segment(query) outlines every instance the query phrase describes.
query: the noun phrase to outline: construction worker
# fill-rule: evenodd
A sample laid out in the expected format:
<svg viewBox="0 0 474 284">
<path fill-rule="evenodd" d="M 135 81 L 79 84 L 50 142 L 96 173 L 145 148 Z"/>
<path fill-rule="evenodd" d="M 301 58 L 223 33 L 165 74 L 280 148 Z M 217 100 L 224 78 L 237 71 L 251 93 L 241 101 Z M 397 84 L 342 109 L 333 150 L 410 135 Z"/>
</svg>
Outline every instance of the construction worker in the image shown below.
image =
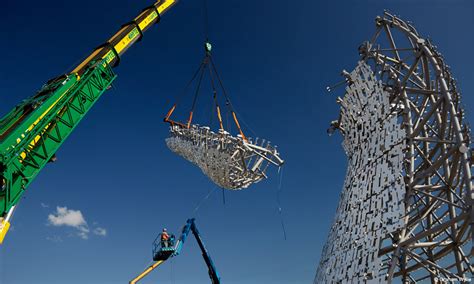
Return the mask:
<svg viewBox="0 0 474 284">
<path fill-rule="evenodd" d="M 169 243 L 170 237 L 168 233 L 166 228 L 163 228 L 163 230 L 161 234 L 161 239 L 162 247 L 169 247 Z"/>
</svg>

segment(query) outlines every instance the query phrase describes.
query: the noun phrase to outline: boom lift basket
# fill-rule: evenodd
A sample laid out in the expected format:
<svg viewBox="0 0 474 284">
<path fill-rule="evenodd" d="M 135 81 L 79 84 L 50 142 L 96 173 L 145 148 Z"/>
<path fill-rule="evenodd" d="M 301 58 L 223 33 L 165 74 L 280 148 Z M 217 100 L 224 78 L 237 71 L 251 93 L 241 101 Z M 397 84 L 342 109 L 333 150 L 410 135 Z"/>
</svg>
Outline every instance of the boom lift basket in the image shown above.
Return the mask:
<svg viewBox="0 0 474 284">
<path fill-rule="evenodd" d="M 163 246 L 163 242 L 161 240 L 161 234 L 159 234 L 156 238 L 153 243 L 152 253 L 154 262 L 155 261 L 166 260 L 174 254 L 176 249 L 175 246 L 175 236 L 171 234 L 169 241 L 169 245 L 167 246 Z"/>
<path fill-rule="evenodd" d="M 165 140 L 169 149 L 199 167 L 214 183 L 222 188 L 232 190 L 238 190 L 247 188 L 251 185 L 267 178 L 266 171 L 271 164 L 281 168 L 284 162 L 280 157 L 276 147 L 271 145 L 269 141 L 249 138 L 244 135 L 226 92 L 210 55 L 210 45 L 206 42 L 206 55 L 200 67 L 188 84 L 187 89 L 200 73 L 200 78 L 187 124 L 169 119 L 176 108 L 176 103 L 168 113 L 164 121 L 170 124 L 170 137 Z M 216 134 L 209 127 L 192 124 L 194 109 L 204 73 L 208 69 L 214 97 L 214 109 L 217 115 L 220 127 Z M 234 137 L 224 129 L 221 112 L 218 102 L 217 93 L 214 82 L 215 77 L 223 93 L 230 113 L 240 134 Z"/>
</svg>

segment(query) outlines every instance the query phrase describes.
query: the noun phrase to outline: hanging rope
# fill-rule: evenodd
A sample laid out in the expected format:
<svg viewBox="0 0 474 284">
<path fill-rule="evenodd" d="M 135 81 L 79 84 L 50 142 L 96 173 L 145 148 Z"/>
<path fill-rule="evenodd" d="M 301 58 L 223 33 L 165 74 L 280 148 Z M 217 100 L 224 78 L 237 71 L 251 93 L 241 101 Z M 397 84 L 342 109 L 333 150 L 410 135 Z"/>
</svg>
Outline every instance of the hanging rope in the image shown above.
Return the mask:
<svg viewBox="0 0 474 284">
<path fill-rule="evenodd" d="M 226 102 L 227 107 L 228 105 L 229 110 L 233 112 L 233 108 L 226 90 L 220 77 L 217 69 L 212 58 L 213 57 L 209 57 L 209 62 L 215 74 L 220 87 L 221 88 L 224 95 Z"/>
<path fill-rule="evenodd" d="M 224 204 L 224 207 L 226 203 L 225 190 L 225 189 L 222 189 L 223 206 Z"/>
<path fill-rule="evenodd" d="M 213 61 L 212 57 L 209 56 L 209 61 L 213 69 L 220 86 L 222 90 L 226 100 L 226 104 L 228 107 L 230 111 L 235 123 L 242 138 L 245 142 L 249 142 L 248 141 L 246 137 L 241 128 L 240 124 L 238 120 L 235 112 L 228 96 L 218 72 L 216 67 Z"/>
<path fill-rule="evenodd" d="M 221 109 L 218 102 L 217 94 L 218 94 L 215 81 L 215 77 L 219 86 L 224 95 L 227 108 L 230 113 L 240 135 L 244 142 L 249 142 L 243 131 L 238 119 L 237 114 L 234 110 L 220 76 L 211 56 L 212 45 L 208 40 L 209 28 L 208 9 L 207 0 L 203 0 L 204 24 L 204 31 L 206 39 L 205 46 L 205 57 L 200 66 L 186 87 L 185 92 L 187 91 L 189 87 L 200 73 L 198 84 L 195 92 L 191 110 L 187 122 L 183 123 L 176 122 L 170 119 L 171 116 L 175 110 L 178 102 L 174 104 L 172 108 L 168 112 L 165 118 L 165 122 L 178 125 L 182 127 L 190 128 L 192 123 L 197 100 L 206 68 L 209 68 L 209 73 L 215 107 L 219 123 L 220 130 L 224 130 L 224 126 Z M 230 127 L 229 122 L 227 127 Z"/>
<path fill-rule="evenodd" d="M 248 129 L 255 138 L 257 135 L 253 128 L 249 125 L 243 117 L 238 111 L 234 111 L 236 115 L 239 119 L 239 121 L 240 121 L 245 125 L 246 129 Z"/>
<path fill-rule="evenodd" d="M 218 119 L 220 127 L 221 130 L 225 130 L 224 129 L 221 112 L 220 107 L 218 103 L 217 96 L 217 91 L 215 87 L 214 79 L 212 75 L 212 71 L 210 67 L 209 69 L 209 73 L 211 84 L 212 89 L 213 93 L 213 97 L 216 109 Z"/>
<path fill-rule="evenodd" d="M 207 193 L 207 195 L 202 198 L 198 204 L 194 209 L 192 212 L 191 216 L 195 216 L 195 215 L 199 210 L 204 203 L 205 202 L 209 199 L 212 194 L 217 191 L 218 187 L 215 187 Z"/>
<path fill-rule="evenodd" d="M 197 87 L 193 101 L 192 107 L 191 109 L 189 118 L 187 124 L 187 128 L 189 129 L 192 122 L 194 111 L 199 93 L 205 71 L 207 64 L 204 64 L 202 69 L 200 77 L 198 83 Z"/>
<path fill-rule="evenodd" d="M 183 91 L 177 98 L 175 103 L 172 107 L 168 112 L 164 120 L 166 122 L 168 122 L 172 124 L 177 122 L 170 120 L 170 118 L 172 114 L 181 100 L 187 92 L 191 85 L 204 67 L 205 62 L 203 61 L 195 72 L 193 76 L 189 82 L 188 82 Z"/>
<path fill-rule="evenodd" d="M 287 235 L 284 222 L 283 213 L 280 197 L 282 191 L 282 187 L 283 169 L 281 168 L 279 168 L 279 181 L 276 195 L 276 199 L 278 207 L 279 217 L 280 215 L 280 220 L 285 242 L 287 239 Z"/>
</svg>

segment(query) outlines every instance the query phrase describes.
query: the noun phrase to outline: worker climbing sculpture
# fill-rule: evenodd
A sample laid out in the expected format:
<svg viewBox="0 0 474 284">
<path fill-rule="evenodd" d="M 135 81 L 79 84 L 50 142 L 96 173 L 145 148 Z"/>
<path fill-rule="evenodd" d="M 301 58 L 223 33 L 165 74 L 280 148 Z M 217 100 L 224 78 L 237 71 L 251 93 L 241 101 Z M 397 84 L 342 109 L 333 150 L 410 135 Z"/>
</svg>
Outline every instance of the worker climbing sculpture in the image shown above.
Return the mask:
<svg viewBox="0 0 474 284">
<path fill-rule="evenodd" d="M 376 17 L 376 31 L 371 40 L 359 47 L 360 61 L 352 72 L 345 72 L 346 91 L 344 97 L 336 99 L 341 106 L 340 119 L 332 124 L 332 129 L 339 129 L 344 138 L 343 147 L 348 157 L 348 169 L 336 216 L 321 257 L 314 283 L 439 283 L 443 279 L 464 284 L 473 274 L 474 269 L 471 262 L 473 229 L 473 191 L 471 177 L 470 129 L 464 119 L 459 90 L 451 72 L 444 59 L 432 42 L 422 37 L 411 24 L 386 12 L 383 17 Z"/>
</svg>

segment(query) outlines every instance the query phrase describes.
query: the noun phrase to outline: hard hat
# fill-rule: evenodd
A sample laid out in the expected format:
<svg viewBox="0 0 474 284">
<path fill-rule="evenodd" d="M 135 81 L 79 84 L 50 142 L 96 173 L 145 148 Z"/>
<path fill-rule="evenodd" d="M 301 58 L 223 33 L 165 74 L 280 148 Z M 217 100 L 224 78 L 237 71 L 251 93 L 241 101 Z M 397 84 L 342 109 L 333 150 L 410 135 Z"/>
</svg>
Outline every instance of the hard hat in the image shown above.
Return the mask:
<svg viewBox="0 0 474 284">
<path fill-rule="evenodd" d="M 167 231 L 167 229 L 165 228 L 163 228 L 163 231 Z"/>
</svg>

